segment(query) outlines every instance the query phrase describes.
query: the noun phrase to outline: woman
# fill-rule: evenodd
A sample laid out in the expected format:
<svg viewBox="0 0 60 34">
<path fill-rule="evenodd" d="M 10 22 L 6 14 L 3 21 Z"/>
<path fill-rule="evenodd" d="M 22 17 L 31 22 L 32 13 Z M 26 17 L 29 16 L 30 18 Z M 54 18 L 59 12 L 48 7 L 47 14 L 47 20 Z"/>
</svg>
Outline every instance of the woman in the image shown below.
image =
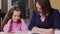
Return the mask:
<svg viewBox="0 0 60 34">
<path fill-rule="evenodd" d="M 37 31 L 41 33 L 42 34 L 54 34 L 54 29 L 57 28 L 55 29 L 60 29 L 60 22 L 59 11 L 55 9 L 53 9 L 51 8 L 49 0 L 35 0 L 34 7 L 33 15 L 32 16 L 29 26 L 29 30 L 35 31 L 36 32 Z"/>
</svg>

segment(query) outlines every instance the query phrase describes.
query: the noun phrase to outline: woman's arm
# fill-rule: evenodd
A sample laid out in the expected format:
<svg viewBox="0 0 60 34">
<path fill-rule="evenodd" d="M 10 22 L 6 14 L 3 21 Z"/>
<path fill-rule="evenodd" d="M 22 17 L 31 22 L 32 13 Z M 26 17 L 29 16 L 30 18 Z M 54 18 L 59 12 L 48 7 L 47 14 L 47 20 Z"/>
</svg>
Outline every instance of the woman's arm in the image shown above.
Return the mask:
<svg viewBox="0 0 60 34">
<path fill-rule="evenodd" d="M 60 29 L 60 18 L 59 11 L 57 10 L 55 10 L 53 14 L 53 18 L 54 28 L 59 29 Z"/>
<path fill-rule="evenodd" d="M 47 29 L 35 27 L 32 29 L 32 32 L 43 34 L 54 34 L 54 29 L 52 28 Z"/>
</svg>

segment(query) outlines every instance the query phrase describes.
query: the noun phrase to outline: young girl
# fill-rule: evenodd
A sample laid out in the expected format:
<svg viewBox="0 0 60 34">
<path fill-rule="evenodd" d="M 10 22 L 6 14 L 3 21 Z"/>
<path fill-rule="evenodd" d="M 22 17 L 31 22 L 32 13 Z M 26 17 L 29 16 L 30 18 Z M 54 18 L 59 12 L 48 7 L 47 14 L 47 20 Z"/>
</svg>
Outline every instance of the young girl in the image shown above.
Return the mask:
<svg viewBox="0 0 60 34">
<path fill-rule="evenodd" d="M 9 32 L 22 31 L 26 31 L 28 29 L 27 26 L 22 18 L 22 11 L 21 13 L 22 10 L 16 6 L 12 7 L 9 11 L 9 13 L 8 11 L 5 17 L 3 22 L 6 23 L 8 23 L 4 25 L 3 30 L 5 32 Z"/>
</svg>

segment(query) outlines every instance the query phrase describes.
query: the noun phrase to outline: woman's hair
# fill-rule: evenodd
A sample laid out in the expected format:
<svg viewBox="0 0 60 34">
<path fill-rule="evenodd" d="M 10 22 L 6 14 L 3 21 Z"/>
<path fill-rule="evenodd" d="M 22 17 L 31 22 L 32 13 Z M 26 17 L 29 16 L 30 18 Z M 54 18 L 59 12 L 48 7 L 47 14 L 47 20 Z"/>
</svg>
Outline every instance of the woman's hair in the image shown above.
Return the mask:
<svg viewBox="0 0 60 34">
<path fill-rule="evenodd" d="M 47 12 L 49 14 L 51 10 L 50 1 L 48 0 L 35 0 L 34 7 L 35 11 L 36 9 L 36 3 L 40 3 L 38 4 L 40 5 L 44 15 L 46 16 Z"/>
<path fill-rule="evenodd" d="M 14 11 L 20 11 L 21 13 L 20 18 L 22 18 L 22 13 L 21 9 L 17 6 L 13 6 L 6 14 L 4 18 L 2 24 L 3 22 L 2 27 L 7 23 L 9 19 L 11 19 Z"/>
</svg>

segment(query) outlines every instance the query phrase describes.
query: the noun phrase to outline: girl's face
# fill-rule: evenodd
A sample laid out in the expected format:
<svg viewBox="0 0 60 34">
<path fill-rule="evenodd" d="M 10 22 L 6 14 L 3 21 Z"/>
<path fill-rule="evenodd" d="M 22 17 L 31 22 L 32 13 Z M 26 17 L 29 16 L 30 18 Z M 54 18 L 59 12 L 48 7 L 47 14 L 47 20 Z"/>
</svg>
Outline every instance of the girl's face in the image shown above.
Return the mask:
<svg viewBox="0 0 60 34">
<path fill-rule="evenodd" d="M 13 14 L 12 18 L 13 22 L 18 22 L 16 21 L 20 20 L 20 18 L 21 12 L 19 11 L 14 11 Z"/>
<path fill-rule="evenodd" d="M 38 2 L 36 2 L 36 8 L 38 13 L 42 13 L 41 4 L 40 6 Z"/>
</svg>

